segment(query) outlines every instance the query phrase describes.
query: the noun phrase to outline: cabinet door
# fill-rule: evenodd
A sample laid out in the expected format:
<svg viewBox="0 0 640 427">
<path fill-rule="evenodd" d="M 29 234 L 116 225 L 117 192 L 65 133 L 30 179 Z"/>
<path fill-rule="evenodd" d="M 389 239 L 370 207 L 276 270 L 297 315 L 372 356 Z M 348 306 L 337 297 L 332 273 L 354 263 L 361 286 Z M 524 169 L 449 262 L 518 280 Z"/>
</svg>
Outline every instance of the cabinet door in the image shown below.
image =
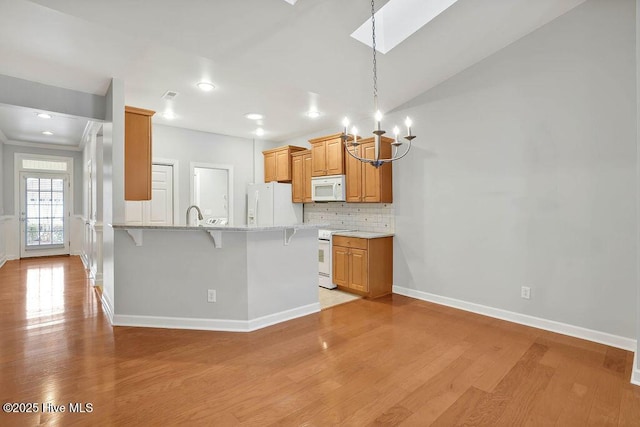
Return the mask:
<svg viewBox="0 0 640 427">
<path fill-rule="evenodd" d="M 345 287 L 348 287 L 349 271 L 348 261 L 349 259 L 349 249 L 347 248 L 333 245 L 332 254 L 332 266 L 333 280 L 334 284 Z"/>
<path fill-rule="evenodd" d="M 285 181 L 291 181 L 291 175 L 290 154 L 288 150 L 282 150 L 280 151 L 276 151 L 275 155 L 276 169 L 276 181 L 282 182 Z"/>
<path fill-rule="evenodd" d="M 269 182 L 276 181 L 276 165 L 275 152 L 273 152 L 264 154 L 264 181 Z"/>
<path fill-rule="evenodd" d="M 304 164 L 304 160 L 303 156 L 292 156 L 292 202 L 297 203 L 302 203 L 304 200 L 304 189 L 305 183 Z"/>
<path fill-rule="evenodd" d="M 345 153 L 346 159 L 345 158 L 346 168 L 346 202 L 361 202 L 362 170 L 362 163 L 347 153 Z M 360 147 L 356 147 L 354 148 L 350 147 L 349 150 L 353 150 L 354 154 L 360 156 Z"/>
<path fill-rule="evenodd" d="M 304 176 L 303 183 L 303 200 L 306 204 L 306 202 L 312 202 L 312 191 L 311 187 L 312 169 L 312 154 L 306 154 L 301 157 L 303 157 L 303 172 Z"/>
<path fill-rule="evenodd" d="M 368 254 L 367 250 L 351 248 L 349 256 L 349 288 L 362 292 L 369 292 L 368 279 L 368 260 L 367 256 Z"/>
<path fill-rule="evenodd" d="M 326 146 L 326 163 L 327 175 L 339 175 L 344 174 L 344 151 L 342 141 L 339 137 L 338 139 L 329 140 L 325 142 Z"/>
<path fill-rule="evenodd" d="M 139 114 L 135 112 L 125 111 L 125 200 L 151 200 L 151 164 L 152 160 L 151 145 L 151 118 L 149 115 Z"/>
<path fill-rule="evenodd" d="M 326 167 L 326 151 L 324 143 L 316 143 L 312 145 L 312 176 L 324 176 L 327 174 Z"/>
<path fill-rule="evenodd" d="M 362 201 L 369 202 L 380 202 L 380 169 L 375 167 L 367 163 L 362 165 Z M 373 143 L 369 144 L 365 144 L 362 146 L 364 155 L 365 158 L 375 159 L 375 149 Z"/>
</svg>

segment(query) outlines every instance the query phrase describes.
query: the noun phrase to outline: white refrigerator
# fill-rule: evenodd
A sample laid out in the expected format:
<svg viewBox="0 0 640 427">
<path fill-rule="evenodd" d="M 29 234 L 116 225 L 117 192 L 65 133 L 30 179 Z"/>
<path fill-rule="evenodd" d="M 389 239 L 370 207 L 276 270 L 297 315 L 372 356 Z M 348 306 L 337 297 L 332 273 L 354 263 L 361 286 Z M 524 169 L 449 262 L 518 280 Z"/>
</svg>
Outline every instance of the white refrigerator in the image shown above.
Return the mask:
<svg viewBox="0 0 640 427">
<path fill-rule="evenodd" d="M 248 184 L 248 197 L 247 224 L 257 226 L 285 225 L 298 224 L 303 222 L 303 215 L 302 204 L 296 204 L 292 203 L 292 188 L 291 184 L 272 182 L 267 183 Z"/>
</svg>

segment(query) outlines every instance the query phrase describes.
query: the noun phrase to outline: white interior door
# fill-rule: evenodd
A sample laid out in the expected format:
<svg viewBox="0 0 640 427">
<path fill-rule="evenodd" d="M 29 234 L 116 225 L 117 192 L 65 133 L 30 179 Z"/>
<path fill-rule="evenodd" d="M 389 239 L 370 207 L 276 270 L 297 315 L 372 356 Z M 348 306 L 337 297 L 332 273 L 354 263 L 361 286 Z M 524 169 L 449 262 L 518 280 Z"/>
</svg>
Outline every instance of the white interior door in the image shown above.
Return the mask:
<svg viewBox="0 0 640 427">
<path fill-rule="evenodd" d="M 69 175 L 48 173 L 20 172 L 20 214 L 21 254 L 22 258 L 38 256 L 62 255 L 69 254 L 69 220 L 70 216 L 69 195 Z"/>
<path fill-rule="evenodd" d="M 154 164 L 152 170 L 152 201 L 146 202 L 149 210 L 148 217 L 149 224 L 158 225 L 174 225 L 173 210 L 173 167 L 169 165 Z"/>
<path fill-rule="evenodd" d="M 152 164 L 152 199 L 149 201 L 126 201 L 125 206 L 125 221 L 131 224 L 154 225 L 174 225 L 173 210 L 173 169 L 172 165 Z"/>
</svg>

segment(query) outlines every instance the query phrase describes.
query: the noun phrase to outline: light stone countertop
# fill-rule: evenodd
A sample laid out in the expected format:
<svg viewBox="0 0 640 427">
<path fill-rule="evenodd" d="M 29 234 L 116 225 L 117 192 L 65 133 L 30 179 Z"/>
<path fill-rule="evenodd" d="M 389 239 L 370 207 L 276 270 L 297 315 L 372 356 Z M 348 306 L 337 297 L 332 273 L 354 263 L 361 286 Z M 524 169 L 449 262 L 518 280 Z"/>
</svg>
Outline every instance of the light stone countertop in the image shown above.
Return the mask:
<svg viewBox="0 0 640 427">
<path fill-rule="evenodd" d="M 395 235 L 392 233 L 366 232 L 362 231 L 349 231 L 347 232 L 340 232 L 334 233 L 334 236 L 352 237 L 357 238 L 371 239 L 387 237 L 392 237 Z"/>
<path fill-rule="evenodd" d="M 111 224 L 112 229 L 128 229 L 151 230 L 184 231 L 192 231 L 203 230 L 208 231 L 212 230 L 216 231 L 235 232 L 248 232 L 271 231 L 275 231 L 289 229 L 317 229 L 327 227 L 327 224 L 316 224 L 302 223 L 287 225 L 263 226 L 238 225 L 236 226 L 193 226 L 177 225 L 173 226 L 163 225 L 141 225 L 133 224 L 119 223 L 117 224 Z"/>
</svg>

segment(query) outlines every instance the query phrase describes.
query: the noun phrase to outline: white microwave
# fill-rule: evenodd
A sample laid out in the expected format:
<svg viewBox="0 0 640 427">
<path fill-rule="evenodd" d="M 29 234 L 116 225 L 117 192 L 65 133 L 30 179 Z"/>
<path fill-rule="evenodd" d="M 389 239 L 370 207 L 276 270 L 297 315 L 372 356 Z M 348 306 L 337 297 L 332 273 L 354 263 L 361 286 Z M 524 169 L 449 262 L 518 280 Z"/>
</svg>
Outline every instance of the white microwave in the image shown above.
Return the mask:
<svg viewBox="0 0 640 427">
<path fill-rule="evenodd" d="M 312 200 L 315 201 L 325 202 L 332 201 L 345 201 L 345 175 L 332 175 L 334 176 L 313 177 L 311 182 L 312 192 Z"/>
</svg>

